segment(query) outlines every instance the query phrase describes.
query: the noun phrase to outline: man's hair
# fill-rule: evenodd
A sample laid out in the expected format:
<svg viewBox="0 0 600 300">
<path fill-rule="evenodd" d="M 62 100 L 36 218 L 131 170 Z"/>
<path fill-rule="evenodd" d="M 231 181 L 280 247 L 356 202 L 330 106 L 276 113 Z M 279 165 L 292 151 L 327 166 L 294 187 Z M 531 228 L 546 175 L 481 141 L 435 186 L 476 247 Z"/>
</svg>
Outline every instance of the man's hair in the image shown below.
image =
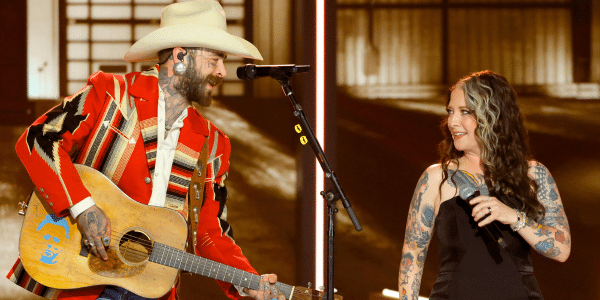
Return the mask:
<svg viewBox="0 0 600 300">
<path fill-rule="evenodd" d="M 528 176 L 529 162 L 532 157 L 530 150 L 527 130 L 524 124 L 524 118 L 517 103 L 517 94 L 504 77 L 491 71 L 484 71 L 474 73 L 460 80 L 451 89 L 445 105 L 449 104 L 451 92 L 457 88 L 462 88 L 464 92 L 466 105 L 472 111 L 477 123 L 475 134 L 481 147 L 481 159 L 483 166 L 485 181 L 492 196 L 507 196 L 498 198 L 509 206 L 522 210 L 531 218 L 539 220 L 545 215 L 545 209 L 536 196 L 538 187 L 535 181 Z M 453 162 L 458 163 L 457 159 L 465 153 L 456 149 L 448 126 L 448 117 L 440 124 L 445 138 L 440 144 L 439 149 L 443 171 L 443 182 L 448 179 L 448 165 Z"/>
<path fill-rule="evenodd" d="M 167 62 L 172 56 L 173 47 L 168 49 L 164 49 L 158 52 L 158 60 L 159 64 L 163 64 Z"/>
<path fill-rule="evenodd" d="M 63 218 L 60 218 L 53 214 L 47 214 L 45 218 L 38 226 L 36 230 L 36 231 L 40 231 L 45 225 L 50 224 L 56 225 L 61 227 L 65 230 L 66 238 L 69 239 L 69 233 L 70 229 L 69 224 L 67 220 Z"/>
</svg>

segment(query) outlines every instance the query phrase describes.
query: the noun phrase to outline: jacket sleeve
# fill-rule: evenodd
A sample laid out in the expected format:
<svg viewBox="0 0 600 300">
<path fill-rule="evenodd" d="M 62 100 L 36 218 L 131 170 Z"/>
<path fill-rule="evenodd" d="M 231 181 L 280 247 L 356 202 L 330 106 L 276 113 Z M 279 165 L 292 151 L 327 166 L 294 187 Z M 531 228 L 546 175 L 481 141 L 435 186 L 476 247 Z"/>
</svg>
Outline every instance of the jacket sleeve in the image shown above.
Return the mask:
<svg viewBox="0 0 600 300">
<path fill-rule="evenodd" d="M 100 98 L 99 90 L 94 85 L 104 74 L 97 73 L 91 76 L 86 86 L 74 95 L 65 98 L 61 103 L 38 118 L 21 136 L 17 142 L 15 147 L 17 154 L 27 171 L 37 190 L 57 216 L 65 216 L 69 213 L 68 209 L 90 195 L 84 186 L 71 160 L 84 144 L 93 128 L 103 107 L 104 98 Z"/>
<path fill-rule="evenodd" d="M 233 235 L 233 230 L 227 221 L 227 209 L 226 205 L 227 195 L 227 191 L 224 182 L 229 166 L 230 143 L 228 138 L 219 132 L 219 140 L 216 158 L 212 160 L 212 165 L 207 168 L 215 174 L 214 181 L 211 188 L 207 187 L 205 199 L 200 212 L 200 217 L 197 234 L 198 240 L 196 247 L 196 253 L 201 256 L 251 273 L 258 274 L 247 259 L 243 254 L 241 249 L 235 242 Z M 234 285 L 220 281 L 216 281 L 228 297 L 233 299 L 237 299 L 241 298 Z"/>
</svg>

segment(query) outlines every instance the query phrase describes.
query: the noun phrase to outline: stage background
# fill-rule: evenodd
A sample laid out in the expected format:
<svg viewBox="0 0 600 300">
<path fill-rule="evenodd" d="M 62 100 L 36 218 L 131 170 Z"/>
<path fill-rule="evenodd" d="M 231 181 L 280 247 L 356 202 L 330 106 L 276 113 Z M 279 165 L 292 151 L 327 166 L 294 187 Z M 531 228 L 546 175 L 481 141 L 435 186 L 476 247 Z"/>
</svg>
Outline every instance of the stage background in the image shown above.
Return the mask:
<svg viewBox="0 0 600 300">
<path fill-rule="evenodd" d="M 548 167 L 556 179 L 571 227 L 573 244 L 570 260 L 561 264 L 534 254 L 536 276 L 546 299 L 598 299 L 600 293 L 599 214 L 600 183 L 600 86 L 600 0 L 475 1 L 463 0 L 340 0 L 327 3 L 326 49 L 327 87 L 327 154 L 364 228 L 362 232 L 355 232 L 341 205 L 337 223 L 336 287 L 345 299 L 366 299 L 385 288 L 397 289 L 398 270 L 407 212 L 414 187 L 423 169 L 437 161 L 436 144 L 442 139 L 437 126 L 445 113 L 443 101 L 448 88 L 461 77 L 473 71 L 488 69 L 504 74 L 517 89 L 530 133 L 534 156 Z M 81 88 L 89 74 L 100 69 L 116 73 L 144 69 L 151 63 L 128 64 L 120 61 L 128 45 L 159 25 L 157 17 L 163 6 L 173 0 L 30 0 L 4 2 L 0 12 L 1 48 L 5 68 L 1 74 L 0 146 L 0 238 L 4 246 L 0 252 L 0 273 L 6 274 L 17 256 L 20 225 L 17 202 L 22 201 L 34 187 L 13 152 L 16 139 L 34 119 L 69 94 Z M 233 151 L 229 184 L 229 216 L 237 242 L 260 273 L 277 273 L 282 282 L 305 286 L 314 278 L 311 213 L 315 200 L 309 197 L 314 182 L 312 152 L 300 144 L 293 126 L 298 122 L 278 83 L 270 78 L 245 83 L 235 78 L 235 69 L 248 61 L 229 57 L 227 80 L 217 94 L 217 104 L 202 112 L 232 138 Z M 266 59 L 261 64 L 314 64 L 314 0 L 222 0 L 231 31 L 254 42 Z M 212 279 L 186 275 L 182 279 L 182 299 L 226 299 Z M 314 117 L 314 65 L 310 73 L 295 76 L 292 86 L 311 121 Z M 426 262 L 421 295 L 427 296 L 437 275 L 437 245 L 433 241 Z M 29 299 L 33 298 L 4 279 L 0 280 L 0 299 Z"/>
</svg>

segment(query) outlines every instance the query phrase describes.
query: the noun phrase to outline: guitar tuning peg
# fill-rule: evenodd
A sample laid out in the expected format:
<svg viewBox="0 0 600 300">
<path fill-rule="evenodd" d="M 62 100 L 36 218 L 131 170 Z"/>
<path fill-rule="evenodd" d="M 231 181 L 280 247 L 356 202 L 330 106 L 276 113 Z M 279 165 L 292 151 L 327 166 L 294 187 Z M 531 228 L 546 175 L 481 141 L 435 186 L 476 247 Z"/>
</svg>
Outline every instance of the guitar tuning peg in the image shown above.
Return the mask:
<svg viewBox="0 0 600 300">
<path fill-rule="evenodd" d="M 312 284 L 310 283 L 312 282 L 308 282 L 307 287 L 309 289 L 310 289 Z"/>
<path fill-rule="evenodd" d="M 317 289 L 320 291 L 325 291 L 325 287 L 323 286 L 321 286 Z M 334 293 L 337 293 L 337 289 L 335 287 L 334 289 Z"/>
</svg>

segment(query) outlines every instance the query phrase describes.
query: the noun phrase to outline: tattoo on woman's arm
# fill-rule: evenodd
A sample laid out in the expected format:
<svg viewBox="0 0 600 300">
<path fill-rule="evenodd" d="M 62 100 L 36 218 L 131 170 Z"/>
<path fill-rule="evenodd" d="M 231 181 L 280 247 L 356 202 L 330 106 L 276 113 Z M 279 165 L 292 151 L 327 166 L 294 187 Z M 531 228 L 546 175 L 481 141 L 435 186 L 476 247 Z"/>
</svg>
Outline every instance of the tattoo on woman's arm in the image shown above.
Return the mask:
<svg viewBox="0 0 600 300">
<path fill-rule="evenodd" d="M 412 286 L 412 294 L 410 299 L 413 300 L 418 300 L 420 287 L 421 279 L 421 277 L 423 273 L 421 270 L 417 275 L 416 273 Z"/>
<path fill-rule="evenodd" d="M 410 278 L 408 274 L 412 271 L 414 267 L 413 264 L 414 257 L 413 256 L 410 252 L 407 253 L 403 254 L 401 261 L 402 272 L 400 280 L 402 285 L 403 284 L 407 284 Z"/>
<path fill-rule="evenodd" d="M 534 173 L 534 179 L 538 185 L 538 191 L 537 196 L 540 203 L 544 206 L 546 210 L 544 218 L 539 222 L 550 227 L 561 227 L 568 232 L 570 231 L 567 219 L 565 214 L 563 205 L 556 201 L 559 199 L 558 189 L 554 180 L 547 168 L 540 164 L 539 164 L 534 167 L 533 175 Z"/>
<path fill-rule="evenodd" d="M 426 172 L 419 181 L 415 190 L 409 211 L 407 226 L 405 234 L 405 242 L 410 250 L 414 250 L 418 248 L 424 248 L 430 238 L 430 231 L 422 227 L 418 221 L 418 214 L 421 204 L 423 195 L 428 187 L 428 182 L 429 176 Z M 433 218 L 424 212 L 421 217 L 421 220 L 424 220 L 425 227 L 428 224 L 432 225 Z"/>
<path fill-rule="evenodd" d="M 556 241 L 568 246 L 570 245 L 571 241 L 571 240 L 562 230 L 558 229 L 557 229 L 555 233 L 555 239 Z"/>
<path fill-rule="evenodd" d="M 427 204 L 423 206 L 423 211 L 421 215 L 421 221 L 426 227 L 431 228 L 432 228 L 434 219 L 434 214 L 435 214 L 433 205 Z"/>
<path fill-rule="evenodd" d="M 539 242 L 535 245 L 535 249 L 540 253 L 550 258 L 554 258 L 560 255 L 560 249 L 554 245 L 554 239 L 550 238 L 547 239 Z"/>
</svg>

